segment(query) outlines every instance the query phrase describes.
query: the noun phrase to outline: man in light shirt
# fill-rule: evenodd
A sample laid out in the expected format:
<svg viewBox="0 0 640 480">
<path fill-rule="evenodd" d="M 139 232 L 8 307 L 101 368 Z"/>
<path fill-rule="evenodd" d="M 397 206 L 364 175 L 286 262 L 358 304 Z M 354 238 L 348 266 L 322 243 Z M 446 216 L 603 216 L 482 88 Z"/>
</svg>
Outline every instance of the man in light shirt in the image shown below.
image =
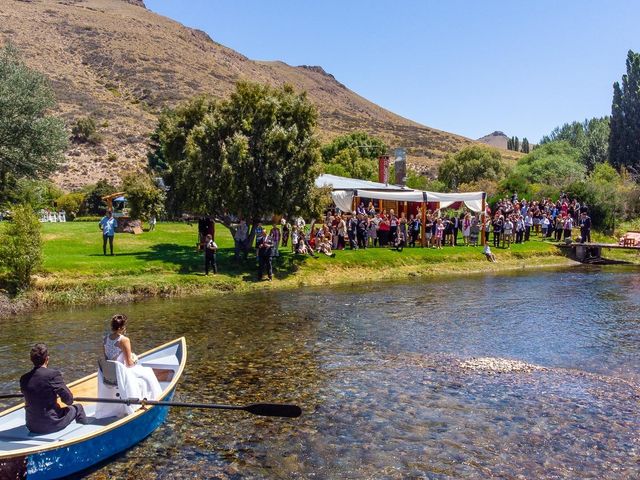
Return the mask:
<svg viewBox="0 0 640 480">
<path fill-rule="evenodd" d="M 114 256 L 113 249 L 113 242 L 115 234 L 116 229 L 118 225 L 117 220 L 113 216 L 112 212 L 108 211 L 106 215 L 101 219 L 99 223 L 99 227 L 102 231 L 103 239 L 103 254 L 107 256 L 106 249 L 107 242 L 109 243 L 111 256 Z"/>
</svg>

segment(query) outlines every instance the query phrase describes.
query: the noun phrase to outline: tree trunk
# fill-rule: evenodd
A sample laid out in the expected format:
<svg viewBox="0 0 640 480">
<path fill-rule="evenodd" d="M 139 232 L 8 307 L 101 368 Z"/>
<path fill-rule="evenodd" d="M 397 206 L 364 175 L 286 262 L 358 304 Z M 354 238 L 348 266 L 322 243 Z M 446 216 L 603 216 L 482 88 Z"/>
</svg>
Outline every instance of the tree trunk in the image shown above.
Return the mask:
<svg viewBox="0 0 640 480">
<path fill-rule="evenodd" d="M 5 195 L 6 197 L 6 191 L 8 183 L 8 171 L 5 167 L 4 169 L 0 170 L 0 201 L 2 201 L 6 200 Z"/>
</svg>

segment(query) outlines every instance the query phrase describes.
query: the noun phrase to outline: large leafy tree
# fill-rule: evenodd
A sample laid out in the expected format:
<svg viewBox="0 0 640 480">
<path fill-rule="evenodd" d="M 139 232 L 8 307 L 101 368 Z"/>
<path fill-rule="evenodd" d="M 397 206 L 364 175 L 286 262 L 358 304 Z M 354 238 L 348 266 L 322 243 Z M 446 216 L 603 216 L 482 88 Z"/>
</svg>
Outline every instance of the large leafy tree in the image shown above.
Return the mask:
<svg viewBox="0 0 640 480">
<path fill-rule="evenodd" d="M 355 132 L 337 137 L 322 147 L 322 172 L 348 177 L 376 181 L 378 176 L 378 170 L 377 157 L 388 152 L 388 146 L 380 139 L 363 132 Z"/>
<path fill-rule="evenodd" d="M 48 175 L 56 170 L 63 156 L 67 143 L 67 134 L 62 121 L 47 114 L 55 104 L 54 95 L 45 77 L 25 66 L 12 46 L 8 45 L 0 50 L 0 201 L 6 200 L 9 188 L 19 178 L 36 178 Z"/>
<path fill-rule="evenodd" d="M 444 183 L 450 189 L 456 189 L 459 185 L 473 183 L 483 179 L 497 181 L 503 178 L 506 173 L 506 167 L 502 160 L 500 152 L 494 148 L 478 145 L 474 145 L 466 148 L 454 155 L 449 155 L 440 165 L 438 169 L 438 179 Z"/>
<path fill-rule="evenodd" d="M 566 141 L 556 141 L 541 146 L 519 160 L 511 173 L 512 177 L 521 178 L 528 182 L 558 187 L 574 181 L 579 181 L 585 178 L 586 169 L 579 161 L 580 153 L 578 149 L 573 147 Z"/>
<path fill-rule="evenodd" d="M 623 167 L 637 173 L 640 169 L 640 54 L 629 50 L 626 62 L 627 73 L 623 75 L 621 84 L 616 81 L 613 86 L 613 94 L 609 154 L 612 165 L 618 168 Z"/>
<path fill-rule="evenodd" d="M 543 137 L 541 141 L 542 145 L 554 142 L 564 141 L 579 151 L 579 161 L 584 164 L 588 171 L 592 171 L 596 165 L 606 162 L 608 158 L 610 127 L 610 121 L 609 117 L 587 119 L 582 122 L 578 122 L 566 123 L 560 127 L 556 127 L 549 135 Z"/>
<path fill-rule="evenodd" d="M 221 100 L 199 98 L 162 115 L 155 136 L 158 148 L 149 156 L 167 167 L 161 172 L 168 190 L 168 207 L 173 214 L 188 212 L 211 215 L 231 229 L 235 217 L 245 218 L 252 226 L 274 214 L 294 214 L 312 211 L 312 191 L 320 157 L 319 147 L 315 134 L 317 112 L 304 93 L 296 93 L 289 85 L 277 89 L 253 83 L 240 82 L 228 98 Z"/>
</svg>

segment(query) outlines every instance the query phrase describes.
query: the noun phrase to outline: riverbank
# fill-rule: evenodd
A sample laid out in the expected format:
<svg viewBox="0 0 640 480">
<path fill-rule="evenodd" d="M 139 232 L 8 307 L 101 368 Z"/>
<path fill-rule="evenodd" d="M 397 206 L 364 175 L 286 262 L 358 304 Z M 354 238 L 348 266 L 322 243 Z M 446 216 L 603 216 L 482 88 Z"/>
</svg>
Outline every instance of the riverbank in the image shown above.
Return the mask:
<svg viewBox="0 0 640 480">
<path fill-rule="evenodd" d="M 216 241 L 219 246 L 217 275 L 204 276 L 202 254 L 196 251 L 197 226 L 180 223 L 160 223 L 154 231 L 140 235 L 118 234 L 115 240 L 115 256 L 104 256 L 101 251 L 101 235 L 95 223 L 71 223 L 43 225 L 44 263 L 32 290 L 15 299 L 0 299 L 0 316 L 7 316 L 24 310 L 52 306 L 130 302 L 149 297 L 165 297 L 221 294 L 233 291 L 246 292 L 261 289 L 290 289 L 313 285 L 328 285 L 465 274 L 570 265 L 575 263 L 566 257 L 551 243 L 534 238 L 531 242 L 505 249 L 493 249 L 498 259 L 497 263 L 487 262 L 480 247 L 445 247 L 441 250 L 406 247 L 403 252 L 381 248 L 353 251 L 337 251 L 334 257 L 320 256 L 316 259 L 306 256 L 292 255 L 289 248 L 281 248 L 273 282 L 258 282 L 255 257 L 238 265 L 233 259 L 233 242 L 228 230 L 221 226 L 217 226 Z"/>
</svg>

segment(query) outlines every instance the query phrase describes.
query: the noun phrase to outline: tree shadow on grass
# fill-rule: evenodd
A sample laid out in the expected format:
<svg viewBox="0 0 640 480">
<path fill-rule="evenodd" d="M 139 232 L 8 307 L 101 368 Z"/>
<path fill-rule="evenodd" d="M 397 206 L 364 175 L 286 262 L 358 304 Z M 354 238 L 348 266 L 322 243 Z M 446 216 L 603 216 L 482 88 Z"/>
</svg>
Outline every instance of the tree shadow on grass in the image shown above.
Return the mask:
<svg viewBox="0 0 640 480">
<path fill-rule="evenodd" d="M 147 250 L 141 252 L 121 253 L 115 256 L 133 256 L 140 260 L 158 262 L 168 266 L 177 267 L 177 272 L 181 274 L 204 274 L 204 253 L 196 251 L 194 247 L 167 243 L 153 245 Z M 249 255 L 248 260 L 235 261 L 233 248 L 222 248 L 218 250 L 217 257 L 218 273 L 228 275 L 242 277 L 243 281 L 258 281 L 258 263 L 255 255 Z M 289 252 L 280 251 L 280 257 L 274 260 L 274 275 L 279 279 L 283 279 L 296 272 L 300 266 L 305 261 L 306 257 L 295 256 Z"/>
</svg>

